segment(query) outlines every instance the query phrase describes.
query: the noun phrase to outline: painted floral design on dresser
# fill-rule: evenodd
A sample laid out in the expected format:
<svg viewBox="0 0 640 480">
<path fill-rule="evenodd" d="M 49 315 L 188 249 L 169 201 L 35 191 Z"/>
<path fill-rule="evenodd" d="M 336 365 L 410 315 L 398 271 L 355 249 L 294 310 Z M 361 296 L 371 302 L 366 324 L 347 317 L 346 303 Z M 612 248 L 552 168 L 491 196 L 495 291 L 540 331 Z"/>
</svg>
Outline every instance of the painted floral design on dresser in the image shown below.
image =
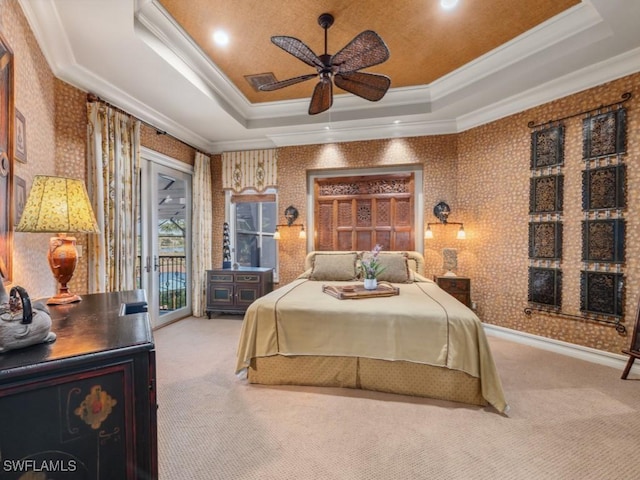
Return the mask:
<svg viewBox="0 0 640 480">
<path fill-rule="evenodd" d="M 93 429 L 98 429 L 104 421 L 108 418 L 118 401 L 113 398 L 105 391 L 104 392 L 99 384 L 91 388 L 91 391 L 74 411 L 74 413 Z"/>
</svg>

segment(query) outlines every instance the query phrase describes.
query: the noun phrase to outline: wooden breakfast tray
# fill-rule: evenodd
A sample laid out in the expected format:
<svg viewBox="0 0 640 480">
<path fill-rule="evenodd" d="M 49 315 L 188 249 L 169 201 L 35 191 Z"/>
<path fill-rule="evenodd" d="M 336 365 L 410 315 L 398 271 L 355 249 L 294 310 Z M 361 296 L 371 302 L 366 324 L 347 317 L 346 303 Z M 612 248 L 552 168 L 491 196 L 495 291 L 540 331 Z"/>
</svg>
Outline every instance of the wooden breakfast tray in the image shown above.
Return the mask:
<svg viewBox="0 0 640 480">
<path fill-rule="evenodd" d="M 369 290 L 365 289 L 363 284 L 343 285 L 344 286 L 330 285 L 322 285 L 322 291 L 339 299 L 358 299 L 380 297 L 399 295 L 399 288 L 394 286 L 387 282 L 378 282 L 376 290 Z"/>
</svg>

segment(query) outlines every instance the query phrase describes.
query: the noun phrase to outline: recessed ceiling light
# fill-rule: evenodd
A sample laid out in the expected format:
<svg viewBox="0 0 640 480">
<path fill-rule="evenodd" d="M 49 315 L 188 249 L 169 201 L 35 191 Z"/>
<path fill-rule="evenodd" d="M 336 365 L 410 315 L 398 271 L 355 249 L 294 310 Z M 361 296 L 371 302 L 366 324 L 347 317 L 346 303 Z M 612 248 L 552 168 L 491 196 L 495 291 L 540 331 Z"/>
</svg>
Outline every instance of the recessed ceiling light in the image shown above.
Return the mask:
<svg viewBox="0 0 640 480">
<path fill-rule="evenodd" d="M 401 120 L 393 120 L 395 121 L 392 123 L 397 124 L 401 123 Z"/>
<path fill-rule="evenodd" d="M 452 9 L 457 5 L 458 1 L 459 0 L 440 0 L 440 4 L 443 9 L 448 10 Z"/>
<path fill-rule="evenodd" d="M 229 37 L 227 33 L 221 30 L 217 30 L 219 31 L 214 32 L 213 38 L 215 43 L 220 46 L 225 46 L 227 45 L 229 41 Z"/>
</svg>

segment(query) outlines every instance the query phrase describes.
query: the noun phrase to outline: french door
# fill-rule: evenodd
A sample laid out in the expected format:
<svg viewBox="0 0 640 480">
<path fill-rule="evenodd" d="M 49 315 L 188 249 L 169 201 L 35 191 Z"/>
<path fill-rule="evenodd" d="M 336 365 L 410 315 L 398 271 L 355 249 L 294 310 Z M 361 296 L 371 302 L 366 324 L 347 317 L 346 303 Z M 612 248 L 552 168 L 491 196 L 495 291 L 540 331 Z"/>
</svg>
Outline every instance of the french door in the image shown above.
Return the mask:
<svg viewBox="0 0 640 480">
<path fill-rule="evenodd" d="M 146 290 L 152 324 L 155 328 L 191 314 L 191 206 L 192 170 L 190 166 L 143 148 L 142 158 L 140 223 L 138 247 L 139 253 L 139 285 Z"/>
</svg>

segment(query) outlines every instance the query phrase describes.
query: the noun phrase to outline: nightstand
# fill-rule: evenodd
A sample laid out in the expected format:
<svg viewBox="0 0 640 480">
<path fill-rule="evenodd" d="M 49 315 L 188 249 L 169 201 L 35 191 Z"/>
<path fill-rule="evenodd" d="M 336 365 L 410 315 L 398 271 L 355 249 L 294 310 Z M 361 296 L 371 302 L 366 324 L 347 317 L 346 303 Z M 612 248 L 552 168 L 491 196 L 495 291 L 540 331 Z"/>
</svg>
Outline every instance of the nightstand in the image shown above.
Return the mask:
<svg viewBox="0 0 640 480">
<path fill-rule="evenodd" d="M 470 293 L 470 278 L 453 276 L 435 276 L 434 279 L 438 286 L 468 307 L 472 309 L 472 305 Z"/>
<path fill-rule="evenodd" d="M 209 319 L 213 313 L 229 313 L 244 314 L 248 306 L 258 298 L 272 291 L 273 287 L 273 269 L 256 267 L 240 267 L 236 269 L 215 269 L 206 271 L 207 279 L 206 310 Z"/>
</svg>

